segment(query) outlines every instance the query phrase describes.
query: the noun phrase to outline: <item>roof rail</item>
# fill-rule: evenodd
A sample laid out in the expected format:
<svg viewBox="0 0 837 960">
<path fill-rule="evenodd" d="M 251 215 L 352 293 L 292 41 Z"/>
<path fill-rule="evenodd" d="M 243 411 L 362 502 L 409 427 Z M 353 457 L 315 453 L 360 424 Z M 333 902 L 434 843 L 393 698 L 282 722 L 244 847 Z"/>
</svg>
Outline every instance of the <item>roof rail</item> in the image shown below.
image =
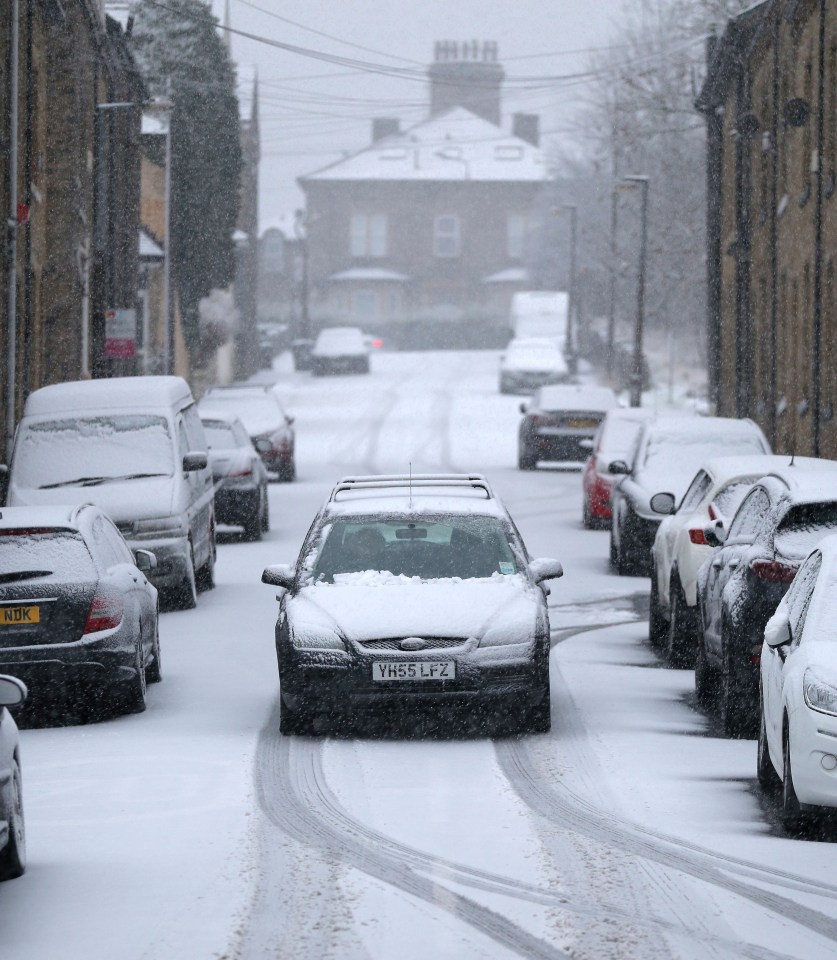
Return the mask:
<svg viewBox="0 0 837 960">
<path fill-rule="evenodd" d="M 330 502 L 336 500 L 338 494 L 356 490 L 393 489 L 412 489 L 449 487 L 455 489 L 467 488 L 484 492 L 486 499 L 494 499 L 494 494 L 486 478 L 480 474 L 440 474 L 400 474 L 357 476 L 348 476 L 341 479 L 335 486 L 329 498 Z"/>
</svg>

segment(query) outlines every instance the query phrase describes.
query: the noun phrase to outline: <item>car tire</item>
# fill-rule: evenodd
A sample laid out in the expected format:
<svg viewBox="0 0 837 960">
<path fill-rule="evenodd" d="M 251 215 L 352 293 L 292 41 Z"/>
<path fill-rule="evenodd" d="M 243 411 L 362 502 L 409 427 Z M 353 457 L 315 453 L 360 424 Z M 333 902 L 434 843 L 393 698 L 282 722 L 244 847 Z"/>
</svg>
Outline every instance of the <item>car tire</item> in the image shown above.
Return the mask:
<svg viewBox="0 0 837 960">
<path fill-rule="evenodd" d="M 133 665 L 135 672 L 134 677 L 129 681 L 115 685 L 112 697 L 113 712 L 117 714 L 129 714 L 145 712 L 146 707 L 147 677 L 145 665 L 143 660 L 141 640 L 138 640 Z"/>
<path fill-rule="evenodd" d="M 649 641 L 652 647 L 659 648 L 662 644 L 667 632 L 667 624 L 660 608 L 656 569 L 654 569 L 651 579 L 651 584 L 649 604 Z"/>
<path fill-rule="evenodd" d="M 548 733 L 551 728 L 551 700 L 548 686 L 540 701 L 525 712 L 520 728 L 520 733 Z"/>
<path fill-rule="evenodd" d="M 731 633 L 726 625 L 722 623 L 723 668 L 721 678 L 719 702 L 719 712 L 721 724 L 725 736 L 732 738 L 747 738 L 751 735 L 753 723 L 747 709 L 749 702 L 745 685 L 735 662 L 736 658 L 730 649 L 729 637 Z"/>
<path fill-rule="evenodd" d="M 781 818 L 783 826 L 790 832 L 794 833 L 805 827 L 810 819 L 810 815 L 803 810 L 797 797 L 793 781 L 787 718 L 785 718 L 783 736 L 783 770 L 781 800 Z"/>
<path fill-rule="evenodd" d="M 681 668 L 693 668 L 695 663 L 695 645 L 693 623 L 693 611 L 688 607 L 683 589 L 678 577 L 673 577 L 670 586 L 670 610 L 668 626 L 666 637 L 666 651 L 668 660 L 673 666 Z"/>
<path fill-rule="evenodd" d="M 311 736 L 316 734 L 316 717 L 310 710 L 300 707 L 293 709 L 286 704 L 280 693 L 280 709 L 279 730 L 281 735 L 300 735 Z"/>
<path fill-rule="evenodd" d="M 197 589 L 193 553 L 190 546 L 190 557 L 187 572 L 180 584 L 172 589 L 170 593 L 170 608 L 174 610 L 185 610 L 194 609 L 197 605 Z"/>
<path fill-rule="evenodd" d="M 296 478 L 295 458 L 294 460 L 293 454 L 290 459 L 286 460 L 281 463 L 277 472 L 279 482 L 287 483 L 288 482 L 293 482 Z"/>
<path fill-rule="evenodd" d="M 537 457 L 525 446 L 519 448 L 518 459 L 518 468 L 523 471 L 532 471 L 536 469 L 537 463 Z"/>
<path fill-rule="evenodd" d="M 215 588 L 215 564 L 217 553 L 214 524 L 210 529 L 210 545 L 209 554 L 206 562 L 196 574 L 196 585 L 197 589 L 204 592 Z"/>
<path fill-rule="evenodd" d="M 717 697 L 718 675 L 709 663 L 707 658 L 704 638 L 702 632 L 698 636 L 695 664 L 695 691 L 698 702 L 705 707 L 711 705 Z"/>
<path fill-rule="evenodd" d="M 146 668 L 146 683 L 158 683 L 162 681 L 161 656 L 159 636 L 159 611 L 158 609 L 154 627 L 154 638 L 152 646 L 152 660 Z"/>
<path fill-rule="evenodd" d="M 255 504 L 253 509 L 243 525 L 243 537 L 246 541 L 253 542 L 260 541 L 262 537 L 264 519 L 263 514 L 262 500 L 261 496 Z"/>
<path fill-rule="evenodd" d="M 22 799 L 22 781 L 18 761 L 13 756 L 11 764 L 11 775 L 0 795 L 0 818 L 9 824 L 9 834 L 6 846 L 0 849 L 0 881 L 18 878 L 25 872 L 26 859 L 25 829 Z"/>
<path fill-rule="evenodd" d="M 583 505 L 582 522 L 584 529 L 596 529 L 597 523 L 592 516 L 589 507 L 586 496 L 586 494 Z"/>
<path fill-rule="evenodd" d="M 766 724 L 762 707 L 760 711 L 759 729 L 757 751 L 757 779 L 763 790 L 772 792 L 776 790 L 780 784 L 780 779 L 773 765 L 769 752 L 766 733 Z"/>
<path fill-rule="evenodd" d="M 263 533 L 270 532 L 270 522 L 269 501 L 266 487 L 263 491 L 262 500 L 262 505 L 261 528 Z"/>
</svg>

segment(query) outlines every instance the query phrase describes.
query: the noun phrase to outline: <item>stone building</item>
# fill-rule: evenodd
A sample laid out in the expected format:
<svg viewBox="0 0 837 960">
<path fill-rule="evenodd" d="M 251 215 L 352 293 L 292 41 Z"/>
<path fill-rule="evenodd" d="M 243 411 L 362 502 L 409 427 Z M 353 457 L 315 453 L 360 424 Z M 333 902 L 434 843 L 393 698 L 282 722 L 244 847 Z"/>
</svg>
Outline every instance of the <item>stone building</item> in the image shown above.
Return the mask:
<svg viewBox="0 0 837 960">
<path fill-rule="evenodd" d="M 27 393 L 47 383 L 110 374 L 112 367 L 105 354 L 105 310 L 134 307 L 138 259 L 140 105 L 146 93 L 126 45 L 121 25 L 106 17 L 102 0 L 19 0 L 19 92 L 16 136 L 18 160 L 17 294 L 16 317 L 8 317 L 7 276 L 5 268 L 0 279 L 0 349 L 5 360 L 11 322 L 15 324 L 17 350 L 15 397 L 18 411 Z M 3 149 L 0 153 L 0 204 L 5 218 L 9 205 L 11 128 L 9 58 L 11 16 L 0 16 L 0 99 Z M 0 364 L 3 407 L 7 399 L 6 363 Z"/>
<path fill-rule="evenodd" d="M 837 171 L 837 6 L 822 0 L 764 0 L 729 22 L 722 35 L 709 41 L 707 77 L 697 103 L 707 122 L 708 244 L 708 315 L 710 384 L 719 415 L 752 416 L 759 422 L 778 451 L 837 457 L 837 304 L 834 275 L 837 244 L 837 200 L 834 196 Z"/>
<path fill-rule="evenodd" d="M 501 93 L 503 74 L 494 43 L 476 44 L 436 43 L 435 61 L 430 68 L 430 117 L 402 133 L 398 119 L 380 117 L 373 122 L 371 146 L 349 157 L 298 180 L 305 194 L 310 312 L 318 325 L 349 322 L 402 339 L 409 327 L 437 325 L 451 330 L 494 331 L 505 325 L 511 294 L 530 285 L 524 266 L 526 246 L 546 172 L 538 141 L 537 117 L 522 113 L 503 121 Z"/>
</svg>

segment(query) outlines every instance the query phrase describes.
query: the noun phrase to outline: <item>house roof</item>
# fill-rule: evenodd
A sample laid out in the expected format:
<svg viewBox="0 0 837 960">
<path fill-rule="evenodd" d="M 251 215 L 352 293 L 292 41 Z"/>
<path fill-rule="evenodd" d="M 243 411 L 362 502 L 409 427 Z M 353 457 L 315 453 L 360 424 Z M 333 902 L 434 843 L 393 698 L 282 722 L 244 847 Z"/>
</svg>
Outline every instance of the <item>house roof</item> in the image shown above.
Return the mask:
<svg viewBox="0 0 837 960">
<path fill-rule="evenodd" d="M 140 228 L 139 233 L 138 251 L 140 259 L 162 259 L 164 256 L 164 252 L 160 245 L 144 230 Z"/>
<path fill-rule="evenodd" d="M 410 279 L 407 275 L 390 270 L 379 268 L 352 268 L 333 274 L 327 278 L 330 281 L 376 281 L 405 282 Z"/>
<path fill-rule="evenodd" d="M 703 113 L 711 111 L 724 102 L 730 82 L 740 68 L 741 60 L 758 32 L 765 24 L 765 16 L 769 11 L 773 0 L 758 0 L 729 21 L 722 35 L 714 41 L 708 61 L 706 78 L 695 103 L 697 110 Z"/>
<path fill-rule="evenodd" d="M 546 179 L 546 170 L 542 150 L 460 106 L 420 123 L 401 133 L 386 137 L 359 152 L 298 179 L 301 186 L 316 181 L 416 181 L 540 182 Z"/>
<path fill-rule="evenodd" d="M 490 284 L 499 283 L 526 283 L 530 282 L 530 275 L 528 270 L 524 267 L 512 267 L 492 274 L 487 276 L 482 279 L 482 283 Z"/>
</svg>

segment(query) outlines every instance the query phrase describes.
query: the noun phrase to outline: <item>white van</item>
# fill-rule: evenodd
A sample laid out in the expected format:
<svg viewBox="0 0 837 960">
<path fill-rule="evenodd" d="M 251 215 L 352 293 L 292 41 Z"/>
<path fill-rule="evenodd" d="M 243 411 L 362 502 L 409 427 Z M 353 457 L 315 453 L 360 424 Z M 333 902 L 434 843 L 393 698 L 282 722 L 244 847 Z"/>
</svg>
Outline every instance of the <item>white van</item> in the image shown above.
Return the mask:
<svg viewBox="0 0 837 960">
<path fill-rule="evenodd" d="M 214 582 L 215 545 L 212 472 L 208 466 L 206 440 L 193 396 L 187 383 L 181 377 L 155 376 L 90 380 L 57 384 L 36 390 L 28 397 L 15 437 L 7 495 L 8 506 L 95 503 L 111 517 L 131 548 L 153 551 L 158 563 L 148 576 L 173 607 L 190 608 L 196 604 L 196 586 L 211 587 Z"/>
<path fill-rule="evenodd" d="M 539 290 L 541 291 L 520 291 L 513 294 L 510 313 L 510 325 L 516 338 L 550 338 L 561 349 L 565 349 L 569 302 L 568 293 L 561 291 Z"/>
</svg>

